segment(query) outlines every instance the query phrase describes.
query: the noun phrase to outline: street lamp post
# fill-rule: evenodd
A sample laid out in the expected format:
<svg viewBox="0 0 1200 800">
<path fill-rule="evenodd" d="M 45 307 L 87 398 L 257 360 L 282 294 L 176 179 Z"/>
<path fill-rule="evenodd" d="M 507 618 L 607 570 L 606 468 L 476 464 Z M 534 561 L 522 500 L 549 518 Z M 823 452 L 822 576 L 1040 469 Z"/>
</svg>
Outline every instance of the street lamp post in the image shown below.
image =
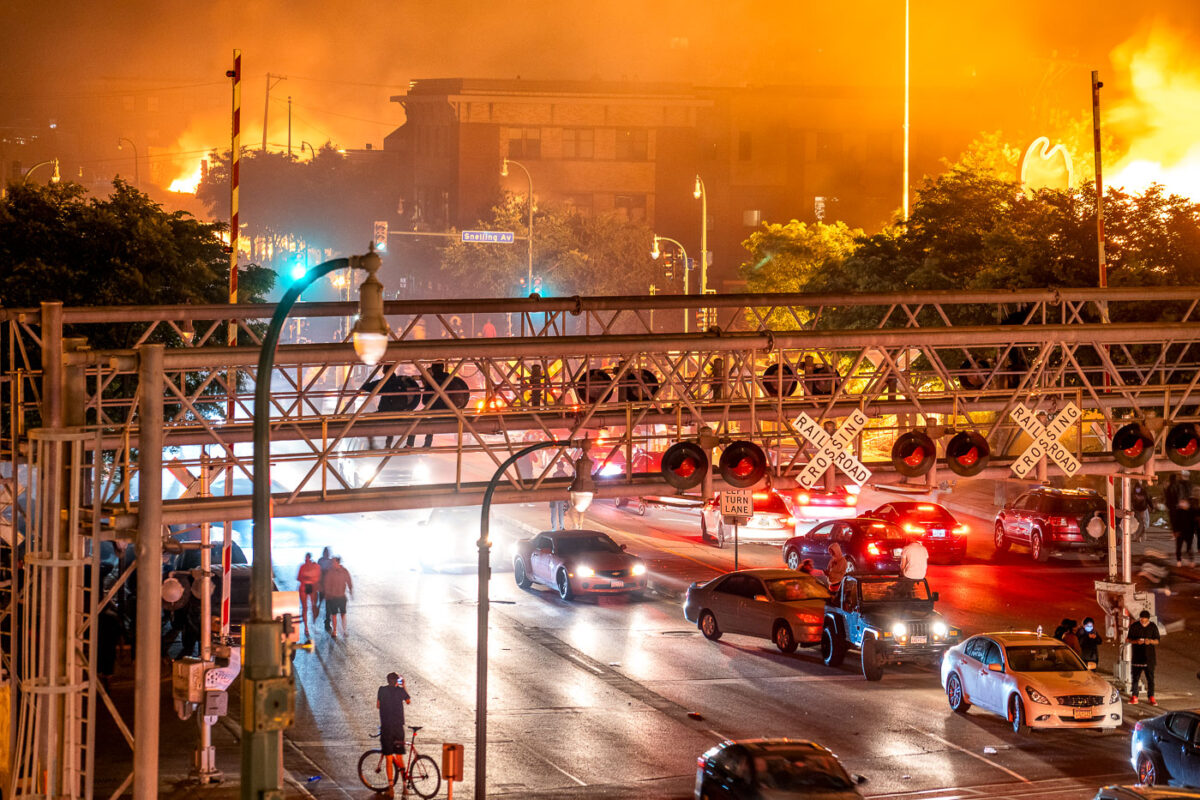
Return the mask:
<svg viewBox="0 0 1200 800">
<path fill-rule="evenodd" d="M 490 559 L 490 507 L 495 489 L 509 467 L 523 457 L 541 449 L 554 446 L 561 447 L 570 446 L 570 441 L 549 440 L 532 444 L 518 451 L 501 463 L 487 485 L 483 498 L 481 514 L 481 534 L 478 544 L 477 660 L 474 796 L 475 800 L 486 800 L 487 699 L 488 638 Z M 575 462 L 575 477 L 569 488 L 569 499 L 575 510 L 582 513 L 590 504 L 596 490 L 592 474 L 592 461 L 587 454 L 587 445 L 585 441 L 582 455 Z"/>
<path fill-rule="evenodd" d="M 336 259 L 320 264 L 296 280 L 278 303 L 262 343 L 256 376 L 253 424 L 253 556 L 250 597 L 251 620 L 242 627 L 245 646 L 245 678 L 243 686 L 241 797 L 245 800 L 261 800 L 268 797 L 282 797 L 282 731 L 289 724 L 294 700 L 294 686 L 285 669 L 286 659 L 279 625 L 273 621 L 272 604 L 270 461 L 270 380 L 277 346 L 286 318 L 304 290 L 319 278 L 338 269 L 363 269 L 369 274 L 360 288 L 360 315 L 354 330 L 354 348 L 362 362 L 372 365 L 379 362 L 386 350 L 389 329 L 383 314 L 382 285 L 376 276 L 381 261 L 372 249 L 367 255 Z"/>
<path fill-rule="evenodd" d="M 315 160 L 315 151 L 310 143 L 302 140 L 300 145 L 301 153 L 301 158 L 305 147 L 307 147 L 310 153 L 311 160 Z"/>
<path fill-rule="evenodd" d="M 505 158 L 503 162 L 500 174 L 503 178 L 508 176 L 508 168 L 510 164 L 519 167 L 526 174 L 528 181 L 528 229 L 527 256 L 528 260 L 527 277 L 527 292 L 533 293 L 533 185 L 530 171 L 521 163 Z"/>
<path fill-rule="evenodd" d="M 135 188 L 140 189 L 139 161 L 137 148 L 135 144 L 131 139 L 124 137 L 119 137 L 118 150 L 123 150 L 122 142 L 128 142 L 133 150 L 134 165 L 135 169 Z"/>
<path fill-rule="evenodd" d="M 682 244 L 673 238 L 655 235 L 651 252 L 651 257 L 656 260 L 660 257 L 661 253 L 659 246 L 659 242 L 667 242 L 675 245 L 681 252 L 684 263 L 683 269 L 684 293 L 685 296 L 689 294 L 689 276 L 688 259 L 686 250 Z M 688 311 L 686 308 L 684 312 L 683 329 L 684 333 L 687 333 L 689 329 Z"/>
<path fill-rule="evenodd" d="M 701 232 L 701 295 L 707 294 L 707 270 L 708 262 L 707 239 L 707 191 L 701 178 L 697 173 L 693 193 L 694 198 L 701 200 L 702 221 Z"/>
<path fill-rule="evenodd" d="M 53 165 L 53 173 L 50 179 L 50 183 L 56 184 L 60 182 L 59 160 L 57 158 L 37 163 L 27 170 L 23 178 L 22 183 L 27 184 L 32 173 L 37 169 L 43 166 L 49 165 Z"/>
</svg>

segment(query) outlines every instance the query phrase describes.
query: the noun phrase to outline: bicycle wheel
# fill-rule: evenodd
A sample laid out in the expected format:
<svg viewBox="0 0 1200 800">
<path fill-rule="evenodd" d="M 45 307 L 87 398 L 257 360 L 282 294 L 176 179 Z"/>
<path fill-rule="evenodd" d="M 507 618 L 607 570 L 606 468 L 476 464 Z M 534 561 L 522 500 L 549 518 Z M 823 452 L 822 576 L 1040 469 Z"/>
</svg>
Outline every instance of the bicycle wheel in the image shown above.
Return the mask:
<svg viewBox="0 0 1200 800">
<path fill-rule="evenodd" d="M 440 771 L 435 761 L 429 756 L 420 754 L 411 764 L 409 768 L 409 784 L 421 798 L 432 798 L 439 792 L 441 780 Z"/>
<path fill-rule="evenodd" d="M 378 748 L 365 752 L 360 758 L 358 764 L 358 773 L 361 781 L 365 787 L 376 792 L 385 792 L 395 780 L 395 770 L 392 781 L 388 781 L 386 762 L 386 758 Z"/>
</svg>

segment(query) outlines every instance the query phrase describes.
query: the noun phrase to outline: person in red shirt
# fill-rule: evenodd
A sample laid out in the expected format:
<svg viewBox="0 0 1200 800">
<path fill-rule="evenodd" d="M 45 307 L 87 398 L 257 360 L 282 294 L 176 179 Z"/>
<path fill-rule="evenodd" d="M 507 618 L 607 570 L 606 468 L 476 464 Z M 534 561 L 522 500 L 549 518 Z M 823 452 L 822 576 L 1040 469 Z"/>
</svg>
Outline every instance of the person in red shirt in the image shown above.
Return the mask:
<svg viewBox="0 0 1200 800">
<path fill-rule="evenodd" d="M 318 593 L 322 575 L 320 565 L 312 559 L 312 553 L 306 553 L 304 562 L 299 568 L 297 579 L 300 596 L 301 614 L 303 622 L 306 644 L 311 642 L 308 619 L 310 607 L 314 625 L 319 613 L 319 606 Z"/>
<path fill-rule="evenodd" d="M 349 571 L 342 565 L 340 556 L 333 556 L 333 564 L 326 574 L 324 581 L 324 591 L 328 614 L 331 620 L 331 631 L 333 638 L 337 638 L 338 632 L 338 617 L 340 616 L 344 636 L 348 636 L 348 630 L 346 620 L 347 595 L 353 592 L 352 580 Z"/>
</svg>

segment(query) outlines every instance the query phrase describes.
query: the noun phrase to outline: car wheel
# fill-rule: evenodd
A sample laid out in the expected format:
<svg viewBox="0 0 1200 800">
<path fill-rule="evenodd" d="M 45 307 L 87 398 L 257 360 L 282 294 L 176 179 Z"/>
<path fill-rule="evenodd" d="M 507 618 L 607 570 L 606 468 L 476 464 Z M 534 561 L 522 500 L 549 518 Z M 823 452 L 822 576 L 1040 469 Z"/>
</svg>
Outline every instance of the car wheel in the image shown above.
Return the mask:
<svg viewBox="0 0 1200 800">
<path fill-rule="evenodd" d="M 799 570 L 801 564 L 801 560 L 797 551 L 793 549 L 789 549 L 785 556 L 785 562 L 788 568 L 795 571 Z"/>
<path fill-rule="evenodd" d="M 647 510 L 647 504 L 644 498 L 638 497 L 634 506 L 633 504 L 634 513 L 642 517 L 646 516 Z"/>
<path fill-rule="evenodd" d="M 868 637 L 863 640 L 861 648 L 861 665 L 864 678 L 869 681 L 880 681 L 883 675 L 883 662 L 878 649 L 877 640 Z"/>
<path fill-rule="evenodd" d="M 718 522 L 716 537 L 716 546 L 719 548 L 724 548 L 726 544 L 726 537 L 725 526 L 722 520 Z"/>
<path fill-rule="evenodd" d="M 714 615 L 710 611 L 706 610 L 701 613 L 698 622 L 698 627 L 704 636 L 711 641 L 718 641 L 721 637 L 722 633 L 718 626 Z"/>
<path fill-rule="evenodd" d="M 614 506 L 617 508 L 621 508 L 625 507 L 628 503 L 628 499 L 624 497 L 618 497 L 614 499 Z"/>
<path fill-rule="evenodd" d="M 1048 561 L 1049 557 L 1049 553 L 1045 548 L 1041 532 L 1036 531 L 1031 535 L 1030 545 L 1031 555 L 1034 561 L 1041 563 Z"/>
<path fill-rule="evenodd" d="M 952 710 L 959 713 L 966 713 L 969 709 L 971 705 L 965 698 L 962 686 L 961 680 L 957 673 L 952 673 L 948 676 L 946 689 L 948 701 Z"/>
<path fill-rule="evenodd" d="M 827 621 L 824 626 L 822 633 L 821 648 L 822 661 L 827 666 L 837 668 L 843 663 L 847 648 L 845 642 L 837 632 L 832 623 Z"/>
<path fill-rule="evenodd" d="M 1154 785 L 1165 783 L 1165 775 L 1159 764 L 1158 756 L 1142 750 L 1137 757 L 1137 768 L 1138 782 L 1147 785 Z"/>
<path fill-rule="evenodd" d="M 564 569 L 560 569 L 557 578 L 557 586 L 560 597 L 565 601 L 569 601 L 573 598 L 573 594 L 567 574 Z"/>
<path fill-rule="evenodd" d="M 524 563 L 522 558 L 518 557 L 514 559 L 514 579 L 519 588 L 524 589 L 530 588 L 531 582 L 525 568 Z"/>
<path fill-rule="evenodd" d="M 1029 732 L 1029 730 L 1022 701 L 1017 695 L 1013 695 L 1009 702 L 1008 718 L 1014 733 L 1025 734 Z"/>
<path fill-rule="evenodd" d="M 1009 548 L 1009 543 L 1004 534 L 1003 523 L 997 522 L 995 527 L 994 536 L 994 549 L 998 552 L 1006 552 Z"/>
<path fill-rule="evenodd" d="M 797 648 L 797 642 L 794 637 L 791 627 L 786 621 L 781 621 L 776 623 L 773 632 L 773 641 L 782 653 L 787 654 L 794 653 Z"/>
</svg>

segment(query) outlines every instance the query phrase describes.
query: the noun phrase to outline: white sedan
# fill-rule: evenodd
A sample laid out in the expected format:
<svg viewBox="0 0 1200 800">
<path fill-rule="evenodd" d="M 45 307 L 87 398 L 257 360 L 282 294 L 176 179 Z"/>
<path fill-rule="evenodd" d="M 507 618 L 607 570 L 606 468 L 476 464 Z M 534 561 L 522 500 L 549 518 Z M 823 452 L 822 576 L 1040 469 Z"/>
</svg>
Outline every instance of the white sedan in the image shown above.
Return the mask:
<svg viewBox="0 0 1200 800">
<path fill-rule="evenodd" d="M 1006 718 L 1016 732 L 1024 732 L 1031 728 L 1094 728 L 1113 729 L 1122 725 L 1122 703 L 1118 691 L 1100 676 L 1089 670 L 1074 651 L 1057 639 L 1029 632 L 1007 632 L 976 635 L 946 651 L 942 660 L 941 678 L 951 709 L 965 714 L 972 704 Z"/>
</svg>

